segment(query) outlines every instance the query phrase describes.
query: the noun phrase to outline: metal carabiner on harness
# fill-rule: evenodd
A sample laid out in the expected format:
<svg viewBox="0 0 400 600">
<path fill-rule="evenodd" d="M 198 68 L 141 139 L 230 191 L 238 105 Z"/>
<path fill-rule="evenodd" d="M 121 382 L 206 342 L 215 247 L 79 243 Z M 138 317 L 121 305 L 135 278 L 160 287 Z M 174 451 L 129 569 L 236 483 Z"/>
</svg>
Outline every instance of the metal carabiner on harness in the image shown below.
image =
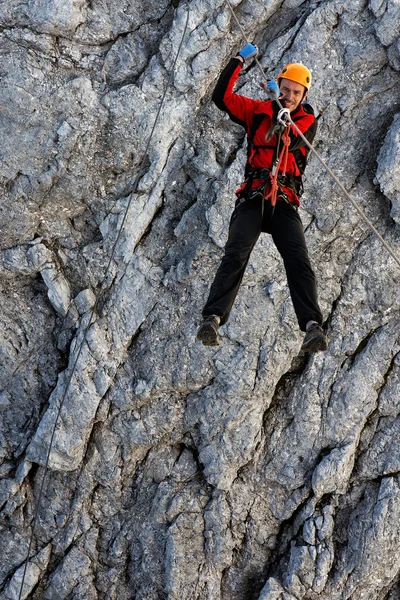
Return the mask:
<svg viewBox="0 0 400 600">
<path fill-rule="evenodd" d="M 281 108 L 277 115 L 277 122 L 284 126 L 284 127 L 288 127 L 290 125 L 289 120 L 290 122 L 290 113 L 289 109 L 285 108 Z"/>
</svg>

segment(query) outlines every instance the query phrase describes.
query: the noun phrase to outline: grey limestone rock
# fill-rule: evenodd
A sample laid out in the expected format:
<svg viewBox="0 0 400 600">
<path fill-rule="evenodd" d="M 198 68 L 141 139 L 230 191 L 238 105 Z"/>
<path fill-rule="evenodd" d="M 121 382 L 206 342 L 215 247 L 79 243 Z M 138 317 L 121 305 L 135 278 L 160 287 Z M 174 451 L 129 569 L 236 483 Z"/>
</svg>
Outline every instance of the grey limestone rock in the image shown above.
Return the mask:
<svg viewBox="0 0 400 600">
<path fill-rule="evenodd" d="M 395 221 L 399 224 L 400 212 L 400 116 L 398 113 L 394 118 L 392 125 L 387 134 L 379 154 L 378 161 L 378 168 L 376 174 L 376 179 L 379 184 L 382 191 L 388 198 L 391 202 L 392 206 L 390 214 Z"/>
<path fill-rule="evenodd" d="M 207 349 L 195 340 L 201 311 L 224 247 L 236 189 L 241 182 L 247 152 L 244 131 L 210 102 L 218 73 L 245 42 L 224 0 L 161 1 L 71 0 L 2 0 L 0 7 L 0 448 L 0 600 L 19 599 L 25 563 L 27 567 L 21 598 L 56 600 L 397 600 L 400 596 L 399 394 L 400 390 L 400 269 L 314 156 L 310 157 L 300 211 L 330 345 L 325 353 L 304 355 L 281 259 L 269 235 L 262 235 L 254 249 L 229 321 L 221 330 L 222 345 Z M 321 116 L 315 147 L 399 257 L 400 8 L 397 2 L 370 0 L 275 1 L 233 0 L 230 5 L 249 39 L 260 47 L 259 61 L 268 78 L 275 78 L 284 62 L 303 61 L 313 72 L 309 101 Z M 239 93 L 262 99 L 260 69 L 248 66 L 237 81 Z M 172 78 L 171 70 L 185 30 Z"/>
<path fill-rule="evenodd" d="M 37 584 L 45 572 L 49 564 L 51 555 L 51 545 L 49 544 L 42 549 L 38 554 L 38 555 L 29 560 L 23 584 L 24 564 L 16 571 L 4 591 L 4 596 L 5 600 L 19 600 L 19 598 L 24 600 L 29 597 L 30 594 Z"/>
</svg>

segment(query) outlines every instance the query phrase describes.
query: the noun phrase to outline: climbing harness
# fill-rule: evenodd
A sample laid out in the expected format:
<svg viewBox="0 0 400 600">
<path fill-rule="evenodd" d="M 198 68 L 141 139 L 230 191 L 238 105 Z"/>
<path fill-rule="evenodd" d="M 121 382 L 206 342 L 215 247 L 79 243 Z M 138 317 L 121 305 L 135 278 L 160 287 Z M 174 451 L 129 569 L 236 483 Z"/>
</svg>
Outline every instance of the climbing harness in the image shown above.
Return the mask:
<svg viewBox="0 0 400 600">
<path fill-rule="evenodd" d="M 286 124 L 282 135 L 279 135 L 278 139 L 277 148 L 279 148 L 281 139 L 283 145 L 278 157 L 273 166 L 270 175 L 270 190 L 265 199 L 266 200 L 270 199 L 272 208 L 275 206 L 279 187 L 278 178 L 281 170 L 282 177 L 285 177 L 286 173 L 289 148 L 291 142 L 288 131 L 290 125 Z"/>
<path fill-rule="evenodd" d="M 26 577 L 28 564 L 32 548 L 44 486 L 56 430 L 60 415 L 63 407 L 84 345 L 87 341 L 87 334 L 94 321 L 94 316 L 99 305 L 101 297 L 108 288 L 104 285 L 108 280 L 110 268 L 114 258 L 117 246 L 124 228 L 133 199 L 138 187 L 139 182 L 150 145 L 165 99 L 168 90 L 171 83 L 175 68 L 183 43 L 187 31 L 189 19 L 189 8 L 188 10 L 183 33 L 165 88 L 147 143 L 134 183 L 124 215 L 116 237 L 100 288 L 91 312 L 90 320 L 84 329 L 82 338 L 65 387 L 57 412 L 47 452 L 43 475 L 41 483 L 32 525 L 32 529 L 29 542 L 27 555 L 25 561 L 18 599 L 21 600 Z M 124 274 L 126 270 L 125 266 Z"/>
<path fill-rule="evenodd" d="M 271 208 L 270 216 L 273 216 L 278 196 L 287 203 L 291 204 L 286 193 L 281 188 L 281 186 L 289 188 L 297 192 L 295 185 L 293 183 L 294 177 L 286 174 L 288 157 L 291 140 L 289 135 L 290 125 L 284 117 L 289 111 L 285 107 L 279 111 L 277 118 L 277 122 L 266 135 L 266 142 L 275 134 L 277 135 L 276 151 L 272 169 L 250 169 L 244 183 L 236 192 L 240 202 L 252 199 L 259 195 L 262 197 L 261 210 L 261 221 L 263 220 L 265 204 L 268 200 Z M 250 136 L 251 137 L 255 134 L 253 130 Z M 252 145 L 252 138 L 250 142 Z"/>
<path fill-rule="evenodd" d="M 393 249 L 383 238 L 358 204 L 352 197 L 315 148 L 307 139 L 293 121 L 289 112 L 288 116 L 283 117 L 296 131 L 305 144 L 315 155 L 322 165 L 331 176 L 339 187 L 368 226 L 377 237 L 398 265 L 400 268 L 400 259 L 396 254 Z M 240 31 L 245 42 L 250 43 L 228 0 L 224 0 L 230 11 Z M 264 79 L 267 80 L 266 75 L 257 57 L 254 57 L 255 61 Z M 275 100 L 282 110 L 283 107 L 277 98 L 276 100 Z"/>
</svg>

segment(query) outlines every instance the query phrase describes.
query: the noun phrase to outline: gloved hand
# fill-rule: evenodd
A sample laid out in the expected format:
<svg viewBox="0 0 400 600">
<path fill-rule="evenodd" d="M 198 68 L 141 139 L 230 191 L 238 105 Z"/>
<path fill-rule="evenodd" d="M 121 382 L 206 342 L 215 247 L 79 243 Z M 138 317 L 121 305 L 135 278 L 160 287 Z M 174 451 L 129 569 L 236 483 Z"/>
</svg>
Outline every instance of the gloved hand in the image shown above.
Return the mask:
<svg viewBox="0 0 400 600">
<path fill-rule="evenodd" d="M 257 56 L 258 52 L 258 48 L 254 45 L 250 43 L 248 43 L 238 52 L 238 56 L 241 56 L 244 60 L 245 61 Z"/>
<path fill-rule="evenodd" d="M 280 93 L 280 91 L 278 85 L 275 80 L 271 80 L 267 82 L 266 87 L 266 91 L 272 94 L 277 97 L 279 97 Z"/>
</svg>

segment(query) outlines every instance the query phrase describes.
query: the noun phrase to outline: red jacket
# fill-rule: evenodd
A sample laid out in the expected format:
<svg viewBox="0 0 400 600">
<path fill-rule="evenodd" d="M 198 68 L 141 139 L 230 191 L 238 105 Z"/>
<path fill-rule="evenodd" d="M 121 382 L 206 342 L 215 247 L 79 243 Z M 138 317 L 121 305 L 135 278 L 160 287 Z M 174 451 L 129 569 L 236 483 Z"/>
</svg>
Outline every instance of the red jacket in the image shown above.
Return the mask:
<svg viewBox="0 0 400 600">
<path fill-rule="evenodd" d="M 265 139 L 268 131 L 276 122 L 276 116 L 279 110 L 278 104 L 273 100 L 262 101 L 256 100 L 234 93 L 233 89 L 243 65 L 239 59 L 233 57 L 221 74 L 213 94 L 213 100 L 218 108 L 228 113 L 231 119 L 245 128 L 248 139 L 248 155 L 246 169 L 246 176 L 253 169 L 265 168 L 271 169 L 276 155 L 278 139 L 275 133 L 269 141 Z M 290 188 L 280 185 L 281 189 L 288 195 L 290 201 L 295 204 L 300 205 L 299 197 L 302 189 L 301 177 L 304 172 L 309 150 L 293 127 L 290 127 L 290 133 L 291 143 L 289 149 L 288 159 L 286 172 L 291 183 Z M 292 120 L 309 141 L 313 141 L 317 128 L 317 124 L 312 107 L 307 104 L 301 104 L 291 114 Z"/>
</svg>

